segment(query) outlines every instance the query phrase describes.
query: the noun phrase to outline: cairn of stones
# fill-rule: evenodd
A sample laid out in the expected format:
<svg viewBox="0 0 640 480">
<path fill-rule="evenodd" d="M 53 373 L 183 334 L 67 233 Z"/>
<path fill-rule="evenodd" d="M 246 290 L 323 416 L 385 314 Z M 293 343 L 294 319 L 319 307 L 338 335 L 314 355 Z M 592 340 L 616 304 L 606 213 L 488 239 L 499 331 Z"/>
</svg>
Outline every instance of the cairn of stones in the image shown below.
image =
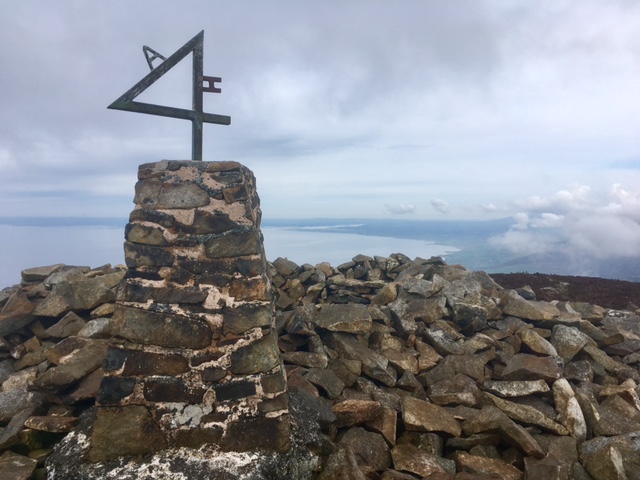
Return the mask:
<svg viewBox="0 0 640 480">
<path fill-rule="evenodd" d="M 204 444 L 214 444 L 226 451 L 245 451 L 263 448 L 281 451 L 288 449 L 289 426 L 285 375 L 274 329 L 274 308 L 260 228 L 261 213 L 253 174 L 246 167 L 234 162 L 163 161 L 140 166 L 135 191 L 135 206 L 125 231 L 125 256 L 128 272 L 119 286 L 113 318 L 117 340 L 109 346 L 104 363 L 104 377 L 96 400 L 97 414 L 92 436 L 91 461 L 104 461 L 123 456 L 148 454 L 165 448 L 186 447 L 197 448 Z"/>
</svg>

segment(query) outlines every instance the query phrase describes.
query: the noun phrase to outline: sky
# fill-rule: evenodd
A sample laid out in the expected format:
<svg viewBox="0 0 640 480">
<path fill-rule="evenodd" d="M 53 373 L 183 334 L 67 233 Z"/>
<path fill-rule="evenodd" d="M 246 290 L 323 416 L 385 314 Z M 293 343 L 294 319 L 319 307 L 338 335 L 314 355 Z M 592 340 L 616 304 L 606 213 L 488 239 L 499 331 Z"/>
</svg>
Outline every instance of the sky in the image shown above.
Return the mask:
<svg viewBox="0 0 640 480">
<path fill-rule="evenodd" d="M 187 121 L 112 110 L 105 108 L 149 72 L 141 47 L 147 45 L 166 57 L 204 29 L 204 75 L 221 77 L 221 94 L 205 93 L 205 111 L 231 116 L 231 126 L 204 125 L 204 160 L 237 160 L 255 172 L 264 218 L 379 218 L 480 220 L 512 217 L 514 226 L 494 241 L 515 250 L 545 251 L 559 235 L 577 249 L 603 256 L 640 256 L 640 2 L 633 0 L 528 1 L 324 0 L 165 1 L 112 0 L 108 2 L 23 0 L 0 5 L 0 216 L 129 216 L 138 165 L 164 159 L 190 159 L 191 125 Z M 140 96 L 140 101 L 190 109 L 190 56 Z"/>
</svg>

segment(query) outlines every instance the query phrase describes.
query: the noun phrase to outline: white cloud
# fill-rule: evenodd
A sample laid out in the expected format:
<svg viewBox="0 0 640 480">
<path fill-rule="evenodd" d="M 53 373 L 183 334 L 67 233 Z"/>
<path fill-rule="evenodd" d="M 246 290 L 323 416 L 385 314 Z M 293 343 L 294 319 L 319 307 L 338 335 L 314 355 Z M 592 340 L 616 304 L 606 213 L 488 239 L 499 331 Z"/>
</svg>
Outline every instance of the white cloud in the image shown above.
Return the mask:
<svg viewBox="0 0 640 480">
<path fill-rule="evenodd" d="M 607 196 L 596 196 L 588 186 L 582 186 L 560 191 L 549 197 L 530 197 L 516 203 L 520 206 L 528 206 L 530 210 L 519 212 L 513 216 L 514 223 L 508 232 L 492 239 L 492 243 L 508 248 L 515 253 L 524 255 L 554 251 L 565 251 L 576 257 L 582 255 L 597 259 L 635 257 L 640 257 L 640 191 L 629 191 L 616 184 L 611 189 Z M 563 214 L 538 211 L 544 205 L 550 209 L 563 210 Z"/>
<path fill-rule="evenodd" d="M 385 204 L 385 207 L 388 212 L 395 215 L 411 214 L 415 213 L 416 208 L 414 205 L 410 204 L 394 203 L 396 204 Z"/>
<path fill-rule="evenodd" d="M 449 213 L 450 209 L 450 204 L 444 200 L 440 199 L 432 199 L 430 203 L 435 210 L 443 214 Z"/>
</svg>

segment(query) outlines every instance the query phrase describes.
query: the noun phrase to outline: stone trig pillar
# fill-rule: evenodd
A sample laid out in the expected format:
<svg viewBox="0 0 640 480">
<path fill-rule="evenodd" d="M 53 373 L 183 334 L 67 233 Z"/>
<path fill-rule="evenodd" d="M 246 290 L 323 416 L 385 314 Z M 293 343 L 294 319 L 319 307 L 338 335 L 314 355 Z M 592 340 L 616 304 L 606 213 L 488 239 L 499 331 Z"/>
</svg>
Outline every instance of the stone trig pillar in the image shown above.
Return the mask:
<svg viewBox="0 0 640 480">
<path fill-rule="evenodd" d="M 129 272 L 119 287 L 116 310 L 113 317 L 117 333 L 104 361 L 105 376 L 97 399 L 97 415 L 93 430 L 90 460 L 97 462 L 130 455 L 144 455 L 167 448 L 190 447 L 213 444 L 225 451 L 247 451 L 257 449 L 284 451 L 289 447 L 289 424 L 285 375 L 274 329 L 274 310 L 260 227 L 261 212 L 252 171 L 235 162 L 163 161 L 139 166 L 134 205 L 125 233 L 125 256 Z"/>
</svg>

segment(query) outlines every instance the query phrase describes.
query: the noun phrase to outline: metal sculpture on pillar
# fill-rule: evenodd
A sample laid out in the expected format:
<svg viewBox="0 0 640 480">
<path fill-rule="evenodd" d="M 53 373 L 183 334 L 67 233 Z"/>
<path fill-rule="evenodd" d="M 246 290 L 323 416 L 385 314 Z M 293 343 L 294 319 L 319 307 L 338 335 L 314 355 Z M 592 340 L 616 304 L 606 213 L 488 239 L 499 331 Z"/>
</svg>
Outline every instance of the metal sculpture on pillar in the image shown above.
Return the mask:
<svg viewBox="0 0 640 480">
<path fill-rule="evenodd" d="M 111 104 L 107 108 L 190 120 L 192 124 L 192 160 L 202 161 L 202 123 L 211 123 L 225 125 L 229 125 L 231 120 L 229 116 L 207 113 L 203 112 L 203 92 L 220 93 L 221 89 L 215 86 L 223 80 L 219 77 L 203 76 L 203 47 L 204 29 L 174 53 L 167 58 L 147 46 L 143 46 L 143 52 L 151 71 L 141 80 Z M 193 93 L 191 110 L 133 101 L 133 100 L 191 52 L 193 52 L 193 64 L 192 83 Z M 159 58 L 162 62 L 157 67 L 153 67 L 153 62 Z"/>
</svg>

